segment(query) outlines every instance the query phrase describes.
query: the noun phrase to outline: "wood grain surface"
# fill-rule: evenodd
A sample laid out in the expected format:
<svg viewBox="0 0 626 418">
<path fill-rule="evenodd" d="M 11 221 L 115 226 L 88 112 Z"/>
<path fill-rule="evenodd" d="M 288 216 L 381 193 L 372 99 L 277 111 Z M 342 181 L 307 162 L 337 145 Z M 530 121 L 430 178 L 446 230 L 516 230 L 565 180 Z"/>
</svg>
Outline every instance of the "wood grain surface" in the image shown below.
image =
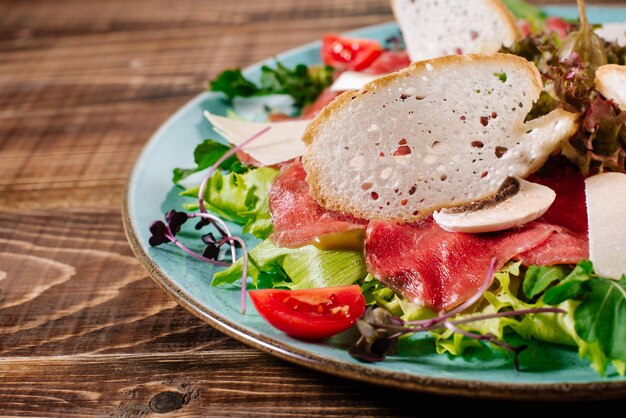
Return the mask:
<svg viewBox="0 0 626 418">
<path fill-rule="evenodd" d="M 184 103 L 204 89 L 208 80 L 227 67 L 241 67 L 330 33 L 392 20 L 387 0 L 226 0 L 107 0 L 0 0 L 0 414 L 40 416 L 137 416 L 166 413 L 190 416 L 344 416 L 418 416 L 426 404 L 446 408 L 446 401 L 470 408 L 503 408 L 504 402 L 449 398 L 392 390 L 337 378 L 295 366 L 248 347 L 216 331 L 179 307 L 151 279 L 133 256 L 123 232 L 120 211 L 124 186 L 137 155 L 153 131 Z M 537 404 L 525 403 L 514 406 L 518 411 L 537 411 Z M 541 405 L 543 412 L 555 405 Z"/>
</svg>

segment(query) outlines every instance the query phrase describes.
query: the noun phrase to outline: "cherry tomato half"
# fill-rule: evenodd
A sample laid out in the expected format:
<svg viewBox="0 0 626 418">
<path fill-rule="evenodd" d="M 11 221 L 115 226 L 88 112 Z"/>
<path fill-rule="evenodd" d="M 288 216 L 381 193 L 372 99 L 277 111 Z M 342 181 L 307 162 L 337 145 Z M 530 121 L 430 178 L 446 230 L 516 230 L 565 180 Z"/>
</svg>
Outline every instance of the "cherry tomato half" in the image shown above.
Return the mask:
<svg viewBox="0 0 626 418">
<path fill-rule="evenodd" d="M 250 296 L 259 314 L 272 325 L 285 333 L 298 338 L 316 340 L 332 336 L 346 330 L 355 323 L 365 310 L 365 300 L 358 285 L 345 286 L 297 290 L 266 289 L 249 291 Z"/>
<path fill-rule="evenodd" d="M 323 62 L 337 69 L 359 71 L 366 68 L 379 57 L 383 50 L 379 43 L 371 40 L 344 38 L 331 34 L 323 37 L 323 41 L 321 53 Z"/>
</svg>

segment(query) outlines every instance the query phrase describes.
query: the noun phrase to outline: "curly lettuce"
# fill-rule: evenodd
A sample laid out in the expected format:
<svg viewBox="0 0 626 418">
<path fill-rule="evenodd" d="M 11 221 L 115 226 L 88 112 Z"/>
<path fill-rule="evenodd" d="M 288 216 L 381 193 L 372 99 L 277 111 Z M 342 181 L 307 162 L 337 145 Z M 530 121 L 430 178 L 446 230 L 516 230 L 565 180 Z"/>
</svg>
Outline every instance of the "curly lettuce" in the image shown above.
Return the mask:
<svg viewBox="0 0 626 418">
<path fill-rule="evenodd" d="M 321 250 L 311 244 L 297 248 L 286 248 L 276 246 L 270 239 L 266 239 L 249 252 L 248 273 L 252 280 L 254 285 L 258 287 L 277 287 L 293 289 L 305 289 L 322 287 L 351 285 L 364 278 L 367 274 L 363 255 L 359 252 L 353 251 L 337 251 Z M 212 282 L 213 286 L 233 283 L 240 279 L 243 264 L 240 258 L 236 263 L 225 270 L 215 274 Z"/>
<path fill-rule="evenodd" d="M 272 230 L 271 216 L 269 209 L 269 191 L 272 182 L 278 173 L 278 170 L 268 167 L 262 167 L 241 173 L 233 172 L 223 174 L 218 171 L 209 179 L 204 196 L 205 205 L 207 209 L 224 219 L 244 226 L 242 231 L 263 239 L 268 237 Z M 199 192 L 199 187 L 185 189 L 180 195 L 198 198 Z M 194 210 L 198 209 L 198 202 L 183 205 L 188 210 Z"/>
</svg>

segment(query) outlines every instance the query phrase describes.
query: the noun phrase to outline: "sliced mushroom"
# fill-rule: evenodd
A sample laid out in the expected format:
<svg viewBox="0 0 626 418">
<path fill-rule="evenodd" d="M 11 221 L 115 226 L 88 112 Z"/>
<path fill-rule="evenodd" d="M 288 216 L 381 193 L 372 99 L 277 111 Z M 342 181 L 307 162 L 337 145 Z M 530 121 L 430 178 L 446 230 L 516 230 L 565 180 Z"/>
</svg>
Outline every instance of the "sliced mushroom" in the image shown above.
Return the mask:
<svg viewBox="0 0 626 418">
<path fill-rule="evenodd" d="M 508 178 L 503 184 L 497 194 L 489 198 L 460 207 L 440 210 L 434 213 L 433 217 L 439 226 L 447 231 L 454 232 L 477 233 L 500 231 L 530 222 L 542 216 L 548 209 L 554 201 L 556 194 L 553 190 L 545 186 L 519 179 Z"/>
</svg>

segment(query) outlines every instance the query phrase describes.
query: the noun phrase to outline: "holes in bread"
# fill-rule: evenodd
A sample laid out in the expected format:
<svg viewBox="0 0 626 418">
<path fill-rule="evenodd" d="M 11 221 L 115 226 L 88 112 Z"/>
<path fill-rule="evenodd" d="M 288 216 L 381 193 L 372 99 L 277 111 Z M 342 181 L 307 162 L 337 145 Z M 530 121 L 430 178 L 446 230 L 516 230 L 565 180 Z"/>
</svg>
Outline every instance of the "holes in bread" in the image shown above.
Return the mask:
<svg viewBox="0 0 626 418">
<path fill-rule="evenodd" d="M 392 155 L 395 157 L 407 156 L 411 154 L 411 150 L 409 146 L 405 145 L 400 145 L 393 153 Z"/>
<path fill-rule="evenodd" d="M 508 147 L 498 146 L 495 148 L 495 154 L 497 158 L 502 158 L 502 156 L 508 151 Z"/>
<path fill-rule="evenodd" d="M 484 147 L 484 143 L 483 142 L 478 140 L 475 140 L 471 142 L 471 146 L 474 148 L 482 148 Z"/>
<path fill-rule="evenodd" d="M 370 182 L 365 182 L 361 184 L 361 189 L 364 191 L 366 191 L 372 188 L 373 184 Z"/>
<path fill-rule="evenodd" d="M 408 87 L 403 91 L 401 92 L 400 97 L 401 100 L 405 100 L 415 95 L 417 91 L 416 90 L 414 87 Z"/>
<path fill-rule="evenodd" d="M 434 153 L 438 154 L 447 153 L 449 150 L 449 146 L 444 142 L 436 140 L 430 146 L 431 151 Z"/>
</svg>

